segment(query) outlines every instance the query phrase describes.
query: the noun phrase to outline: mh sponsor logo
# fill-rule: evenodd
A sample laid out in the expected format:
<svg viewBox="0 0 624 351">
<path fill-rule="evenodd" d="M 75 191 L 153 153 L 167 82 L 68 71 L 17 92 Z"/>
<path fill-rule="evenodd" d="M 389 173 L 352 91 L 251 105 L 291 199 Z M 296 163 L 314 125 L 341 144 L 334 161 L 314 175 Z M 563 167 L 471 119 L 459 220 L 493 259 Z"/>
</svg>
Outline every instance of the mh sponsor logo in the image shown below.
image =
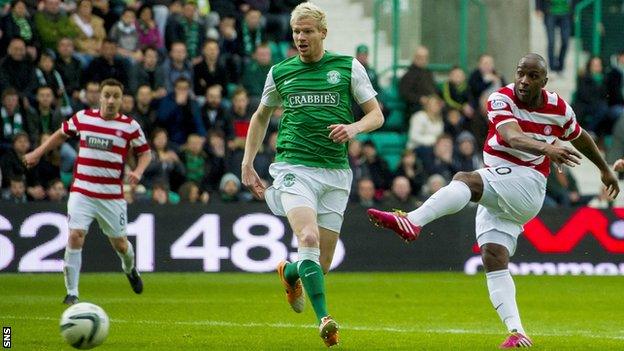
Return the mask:
<svg viewBox="0 0 624 351">
<path fill-rule="evenodd" d="M 88 147 L 90 148 L 102 150 L 107 151 L 111 151 L 113 146 L 113 141 L 114 140 L 105 138 L 92 136 L 86 136 L 86 142 Z"/>
<path fill-rule="evenodd" d="M 339 93 L 335 92 L 305 92 L 301 93 L 295 93 L 287 95 L 287 100 L 290 107 L 315 106 L 330 106 L 337 107 L 340 101 L 340 97 Z"/>
</svg>

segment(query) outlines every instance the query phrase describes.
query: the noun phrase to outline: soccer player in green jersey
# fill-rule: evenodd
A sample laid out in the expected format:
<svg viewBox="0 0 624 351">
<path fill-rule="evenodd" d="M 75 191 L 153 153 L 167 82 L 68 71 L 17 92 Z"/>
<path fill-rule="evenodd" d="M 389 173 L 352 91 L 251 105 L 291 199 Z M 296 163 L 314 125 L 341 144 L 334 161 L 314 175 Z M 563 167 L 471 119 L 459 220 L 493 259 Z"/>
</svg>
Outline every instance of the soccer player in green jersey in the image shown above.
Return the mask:
<svg viewBox="0 0 624 351">
<path fill-rule="evenodd" d="M 242 163 L 242 181 L 256 197 L 265 199 L 274 214 L 287 217 L 291 227 L 298 240 L 298 262 L 280 262 L 277 270 L 287 294 L 288 301 L 295 312 L 301 312 L 305 304 L 304 289 L 312 305 L 319 325 L 320 336 L 328 347 L 338 343 L 338 325 L 328 313 L 326 304 L 324 276 L 329 270 L 340 231 L 352 181 L 347 155 L 347 142 L 359 133 L 375 130 L 383 124 L 384 119 L 370 81 L 363 66 L 354 58 L 325 51 L 323 41 L 328 33 L 325 12 L 315 5 L 307 2 L 296 6 L 291 15 L 292 36 L 299 54 L 274 65 L 268 73 L 260 105 L 252 117 Z M 279 128 L 276 159 L 269 170 L 275 182 L 266 190 L 253 167 L 254 159 L 263 140 L 273 111 L 281 104 L 284 110 Z M 350 97 L 354 97 L 366 115 L 355 123 L 350 109 Z"/>
</svg>

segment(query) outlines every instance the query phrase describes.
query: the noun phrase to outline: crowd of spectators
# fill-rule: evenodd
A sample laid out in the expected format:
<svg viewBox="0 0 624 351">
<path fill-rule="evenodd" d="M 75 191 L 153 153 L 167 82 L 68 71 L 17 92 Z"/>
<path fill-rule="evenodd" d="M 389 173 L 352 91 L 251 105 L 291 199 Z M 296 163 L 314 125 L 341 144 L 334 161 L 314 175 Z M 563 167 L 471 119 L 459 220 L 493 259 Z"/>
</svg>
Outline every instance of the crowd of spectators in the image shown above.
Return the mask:
<svg viewBox="0 0 624 351">
<path fill-rule="evenodd" d="M 226 201 L 242 201 L 250 199 L 241 189 L 239 165 L 251 114 L 259 102 L 266 76 L 272 64 L 297 51 L 288 48 L 290 41 L 289 15 L 293 8 L 304 0 L 210 0 L 160 0 L 141 2 L 114 0 L 15 0 L 0 2 L 0 87 L 1 97 L 0 160 L 2 199 L 14 202 L 57 200 L 66 198 L 77 150 L 77 140 L 70 140 L 45 158 L 41 164 L 28 171 L 21 162 L 22 156 L 56 131 L 63 121 L 84 108 L 99 108 L 99 81 L 113 77 L 125 85 L 121 112 L 137 119 L 152 146 L 153 158 L 139 186 L 124 186 L 127 200 L 160 203 Z M 281 111 L 277 111 L 261 155 L 257 158 L 261 169 L 267 169 L 275 154 L 275 132 Z M 133 155 L 128 155 L 129 167 L 133 166 Z M 268 178 L 268 172 L 259 172 Z"/>
<path fill-rule="evenodd" d="M 240 186 L 240 167 L 250 116 L 259 103 L 265 79 L 271 65 L 297 53 L 290 43 L 289 13 L 301 0 L 155 0 L 144 2 L 127 2 L 120 0 L 40 0 L 14 0 L 0 8 L 0 88 L 1 96 L 0 161 L 2 197 L 6 202 L 61 201 L 66 198 L 77 148 L 77 140 L 70 140 L 45 158 L 37 167 L 27 170 L 20 161 L 23 155 L 57 130 L 62 122 L 78 110 L 99 107 L 99 81 L 113 77 L 125 85 L 121 111 L 139 121 L 150 143 L 154 157 L 138 186 L 124 185 L 124 191 L 127 201 L 160 204 L 254 201 Z M 412 210 L 460 171 L 471 171 L 483 166 L 481 151 L 487 132 L 486 101 L 489 94 L 509 82 L 496 69 L 493 55 L 482 54 L 471 73 L 454 66 L 441 81 L 429 68 L 429 49 L 417 47 L 412 63 L 398 83 L 398 92 L 405 105 L 404 122 L 407 142 L 398 165 L 389 165 L 372 141 L 351 141 L 349 147 L 349 159 L 354 175 L 352 201 L 361 205 Z M 611 134 L 612 128 L 624 129 L 622 92 L 624 65 L 624 52 L 606 69 L 599 58 L 591 58 L 581 76 L 574 104 L 583 126 L 599 137 Z M 570 173 L 552 172 L 546 204 L 554 206 L 584 204 L 591 200 L 580 196 Z M 275 157 L 277 130 L 282 110 L 277 108 L 272 118 L 265 142 L 255 162 L 259 174 L 268 185 L 271 181 L 267 168 Z M 381 92 L 376 73 L 368 64 L 368 47 L 359 45 L 354 55 L 364 66 L 376 90 Z M 624 149 L 624 132 L 613 136 L 612 145 Z M 356 119 L 363 113 L 354 105 Z M 129 167 L 133 167 L 133 156 L 129 155 Z"/>
</svg>

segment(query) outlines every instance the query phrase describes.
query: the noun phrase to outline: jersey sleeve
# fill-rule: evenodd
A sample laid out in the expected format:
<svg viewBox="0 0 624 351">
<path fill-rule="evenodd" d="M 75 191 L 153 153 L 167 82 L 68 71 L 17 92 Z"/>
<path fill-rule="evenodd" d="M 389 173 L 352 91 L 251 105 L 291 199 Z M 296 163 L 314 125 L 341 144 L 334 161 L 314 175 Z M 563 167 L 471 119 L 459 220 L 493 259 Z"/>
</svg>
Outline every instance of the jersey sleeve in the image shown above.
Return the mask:
<svg viewBox="0 0 624 351">
<path fill-rule="evenodd" d="M 267 75 L 261 99 L 262 104 L 268 107 L 273 107 L 280 106 L 282 102 L 281 96 L 277 90 L 273 77 L 273 68 L 272 66 Z"/>
<path fill-rule="evenodd" d="M 353 58 L 351 73 L 351 91 L 352 95 L 357 103 L 361 104 L 369 100 L 377 95 L 377 93 L 372 86 L 372 84 L 364 67 L 357 59 Z"/>
<path fill-rule="evenodd" d="M 150 148 L 143 131 L 138 122 L 132 120 L 132 125 L 136 127 L 135 131 L 131 134 L 130 139 L 130 144 L 137 154 L 141 154 L 150 150 Z"/>
<path fill-rule="evenodd" d="M 576 119 L 575 113 L 571 107 L 566 102 L 566 116 L 567 120 L 563 127 L 563 134 L 559 139 L 567 141 L 573 140 L 579 137 L 582 131 L 582 129 Z"/>
<path fill-rule="evenodd" d="M 79 124 L 77 114 L 74 114 L 71 118 L 67 120 L 62 122 L 61 128 L 63 133 L 71 137 L 74 137 L 79 134 L 79 132 L 78 128 Z"/>
<path fill-rule="evenodd" d="M 513 113 L 512 106 L 513 102 L 506 96 L 497 92 L 490 94 L 487 103 L 487 115 L 488 119 L 494 126 L 496 128 L 503 124 L 515 121 L 517 120 Z"/>
</svg>

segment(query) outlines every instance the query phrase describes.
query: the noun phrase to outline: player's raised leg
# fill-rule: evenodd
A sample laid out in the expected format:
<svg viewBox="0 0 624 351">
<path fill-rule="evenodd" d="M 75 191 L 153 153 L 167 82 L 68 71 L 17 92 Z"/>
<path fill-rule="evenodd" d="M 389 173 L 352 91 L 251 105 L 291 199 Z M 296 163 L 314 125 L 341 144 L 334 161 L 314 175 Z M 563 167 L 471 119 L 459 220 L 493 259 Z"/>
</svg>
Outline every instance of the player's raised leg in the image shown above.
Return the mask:
<svg viewBox="0 0 624 351">
<path fill-rule="evenodd" d="M 296 262 L 292 263 L 285 261 L 279 261 L 277 268 L 277 273 L 285 289 L 287 300 L 293 310 L 297 313 L 303 312 L 305 305 L 305 299 L 303 287 L 300 279 Z"/>
<path fill-rule="evenodd" d="M 406 214 L 401 211 L 387 212 L 374 209 L 369 209 L 367 212 L 370 219 L 375 225 L 393 230 L 404 240 L 409 242 L 417 239 L 422 227 L 434 220 L 443 216 L 455 213 L 459 211 L 463 208 L 471 201 L 478 201 L 483 191 L 483 183 L 479 174 L 475 172 L 458 172 L 450 183 L 435 193 L 417 209 Z"/>
<path fill-rule="evenodd" d="M 121 237 L 110 237 L 109 239 L 118 256 L 119 256 L 122 264 L 122 268 L 126 275 L 134 292 L 139 295 L 143 290 L 143 282 L 135 266 L 135 256 L 132 243 L 128 241 L 126 236 Z"/>
<path fill-rule="evenodd" d="M 67 247 L 66 246 L 64 257 L 64 265 L 63 269 L 65 286 L 67 293 L 63 301 L 63 304 L 72 305 L 78 302 L 79 293 L 78 289 L 82 258 L 82 248 L 84 244 L 85 236 L 86 232 L 84 230 L 74 229 L 70 229 Z"/>
</svg>

